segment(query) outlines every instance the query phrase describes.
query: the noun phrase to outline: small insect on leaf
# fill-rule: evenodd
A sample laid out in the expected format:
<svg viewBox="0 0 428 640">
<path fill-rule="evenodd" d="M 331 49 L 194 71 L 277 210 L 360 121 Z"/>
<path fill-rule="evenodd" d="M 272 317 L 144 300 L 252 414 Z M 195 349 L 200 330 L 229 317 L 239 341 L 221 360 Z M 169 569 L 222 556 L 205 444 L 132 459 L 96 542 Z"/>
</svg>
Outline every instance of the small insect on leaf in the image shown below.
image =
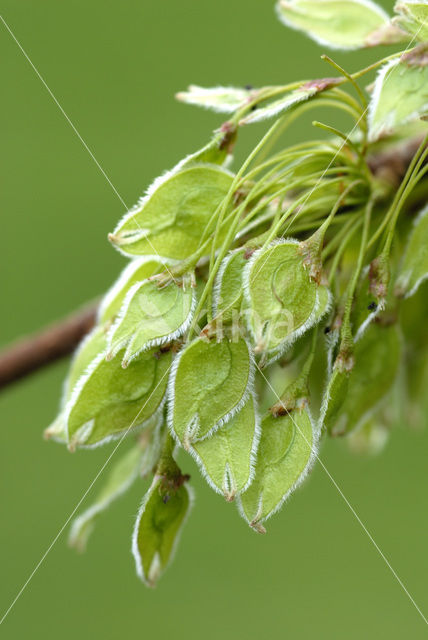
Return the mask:
<svg viewBox="0 0 428 640">
<path fill-rule="evenodd" d="M 132 541 L 132 550 L 136 564 L 137 574 L 147 586 L 154 587 L 172 559 L 185 521 L 190 511 L 192 500 L 190 490 L 184 483 L 176 489 L 166 489 L 162 477 L 156 476 L 144 499 L 137 516 Z"/>
<path fill-rule="evenodd" d="M 257 412 L 254 399 L 250 396 L 243 408 L 226 424 L 221 427 L 210 437 L 200 442 L 193 443 L 190 448 L 190 452 L 195 458 L 199 465 L 206 480 L 215 491 L 222 494 L 229 501 L 233 500 L 236 495 L 244 491 L 250 483 L 252 479 L 259 437 L 259 429 Z"/>
<path fill-rule="evenodd" d="M 94 527 L 95 521 L 98 515 L 109 507 L 111 503 L 125 493 L 139 475 L 142 456 L 142 452 L 139 446 L 135 446 L 124 455 L 116 461 L 114 461 L 104 485 L 93 504 L 73 521 L 69 537 L 69 544 L 77 550 L 81 552 L 86 549 L 88 539 Z"/>
<path fill-rule="evenodd" d="M 177 440 L 187 449 L 195 442 L 211 435 L 223 425 L 229 422 L 232 418 L 245 404 L 253 386 L 254 368 L 248 345 L 242 337 L 232 341 L 225 337 L 219 342 L 198 338 L 184 348 L 174 362 L 169 384 L 169 397 L 168 420 L 171 431 Z"/>
<path fill-rule="evenodd" d="M 324 425 L 331 435 L 337 436 L 347 434 L 357 427 L 370 416 L 391 389 L 397 375 L 401 356 L 401 340 L 396 323 L 383 326 L 379 321 L 370 325 L 360 340 L 356 343 L 354 351 L 354 366 L 348 375 L 347 382 L 340 387 L 342 393 L 341 402 L 336 412 L 338 401 L 338 382 L 339 378 L 337 374 L 336 384 L 332 383 L 329 390 L 330 397 L 324 419 Z"/>
<path fill-rule="evenodd" d="M 206 88 L 195 85 L 190 85 L 187 91 L 175 94 L 177 99 L 185 103 L 203 107 L 222 113 L 233 113 L 247 102 L 250 96 L 250 91 L 244 88 L 226 87 L 220 87 Z"/>
<path fill-rule="evenodd" d="M 413 295 L 418 289 L 422 282 L 428 278 L 428 206 L 426 206 L 415 220 L 403 258 L 401 266 L 399 270 L 395 288 L 396 295 L 403 297 L 408 297 Z"/>
<path fill-rule="evenodd" d="M 373 141 L 392 132 L 399 127 L 428 113 L 428 64 L 420 65 L 416 60 L 410 65 L 404 61 L 404 55 L 401 59 L 393 60 L 383 66 L 377 77 L 373 94 L 371 99 L 369 111 L 369 138 Z"/>
<path fill-rule="evenodd" d="M 247 305 L 245 312 L 247 324 L 255 344 L 255 352 L 266 354 L 269 363 L 281 356 L 284 351 L 298 337 L 307 331 L 320 318 L 317 314 L 320 304 L 318 292 L 319 287 L 310 277 L 299 249 L 299 243 L 289 239 L 275 244 L 267 248 L 256 251 L 248 262 L 244 272 L 244 289 Z M 326 292 L 322 291 L 321 305 L 327 310 Z"/>
<path fill-rule="evenodd" d="M 300 411 L 293 411 L 277 418 L 269 414 L 262 420 L 261 436 L 254 478 L 250 486 L 238 499 L 238 505 L 243 516 L 256 531 L 265 532 L 262 523 L 279 510 L 287 498 L 305 478 L 311 466 L 316 453 L 317 437 L 308 411 L 304 409 Z"/>
<path fill-rule="evenodd" d="M 417 40 L 420 42 L 424 42 L 428 41 L 428 3 L 423 0 L 421 1 L 400 1 L 396 2 L 394 9 L 399 15 L 394 18 L 393 22 L 406 31 Z"/>
<path fill-rule="evenodd" d="M 210 227 L 214 228 L 213 215 L 232 185 L 233 177 L 231 173 L 217 165 L 191 164 L 180 170 L 172 171 L 154 182 L 141 202 L 124 216 L 109 239 L 124 255 L 151 255 L 155 253 L 162 257 L 177 260 L 182 260 L 192 255 L 199 248 L 201 235 Z M 220 233 L 219 242 L 224 238 Z"/>
<path fill-rule="evenodd" d="M 379 30 L 382 26 L 387 25 L 389 20 L 387 15 L 381 7 L 370 0 L 279 0 L 276 8 L 279 19 L 287 26 L 302 31 L 319 43 L 333 49 L 350 50 L 365 47 L 372 33 Z"/>
<path fill-rule="evenodd" d="M 239 249 L 229 253 L 222 262 L 218 273 L 216 279 L 213 296 L 213 314 L 215 318 L 221 315 L 223 322 L 227 322 L 233 319 L 234 315 L 240 309 L 243 293 L 243 271 L 246 264 L 245 253 L 245 249 Z"/>
<path fill-rule="evenodd" d="M 124 301 L 126 295 L 133 285 L 149 278 L 152 276 L 168 269 L 168 265 L 150 257 L 144 256 L 141 258 L 137 258 L 131 261 L 123 271 L 115 283 L 104 297 L 100 305 L 98 313 L 98 323 L 105 323 L 112 320 L 118 313 Z"/>
<path fill-rule="evenodd" d="M 129 291 L 125 299 L 116 321 L 112 326 L 108 335 L 108 359 L 112 358 L 120 350 L 126 347 L 123 357 L 122 366 L 126 366 L 141 353 L 155 346 L 159 346 L 177 338 L 184 334 L 188 328 L 192 319 L 195 303 L 195 296 L 192 282 L 193 278 L 189 276 L 177 281 L 171 281 L 165 286 L 160 286 L 155 282 L 146 280 L 135 284 Z"/>
<path fill-rule="evenodd" d="M 79 380 L 65 409 L 69 448 L 73 449 L 77 446 L 100 444 L 143 425 L 160 407 L 165 396 L 172 355 L 170 351 L 160 354 L 154 349 L 143 354 L 137 359 L 131 362 L 127 369 L 123 369 L 121 363 L 123 355 L 121 351 L 111 362 L 106 361 L 104 353 L 96 357 L 89 367 L 86 374 Z"/>
</svg>

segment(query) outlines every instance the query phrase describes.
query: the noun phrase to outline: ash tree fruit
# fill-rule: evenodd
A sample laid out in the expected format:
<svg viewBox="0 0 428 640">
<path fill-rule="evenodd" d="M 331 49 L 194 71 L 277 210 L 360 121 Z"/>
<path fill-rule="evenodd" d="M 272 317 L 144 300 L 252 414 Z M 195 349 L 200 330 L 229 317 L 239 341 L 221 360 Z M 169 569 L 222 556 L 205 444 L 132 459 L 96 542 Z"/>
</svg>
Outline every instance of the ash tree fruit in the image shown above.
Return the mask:
<svg viewBox="0 0 428 640">
<path fill-rule="evenodd" d="M 71 528 L 70 544 L 83 549 L 97 516 L 141 476 L 154 475 L 138 511 L 132 542 L 138 577 L 152 587 L 170 562 L 193 501 L 188 477 L 175 461 L 179 449 L 192 456 L 210 487 L 230 501 L 254 531 L 265 532 L 267 521 L 303 481 L 315 463 L 323 439 L 342 436 L 355 451 L 379 451 L 391 429 L 390 399 L 400 397 L 406 421 L 418 413 L 428 375 L 428 343 L 425 330 L 428 266 L 427 156 L 428 78 L 428 2 L 397 2 L 392 19 L 371 0 L 279 0 L 276 9 L 280 21 L 333 49 L 353 49 L 393 43 L 400 50 L 351 75 L 328 56 L 329 77 L 258 88 L 191 86 L 177 98 L 228 116 L 202 149 L 188 156 L 151 185 L 140 202 L 123 217 L 108 239 L 130 261 L 100 305 L 96 326 L 82 342 L 71 363 L 58 416 L 45 435 L 67 445 L 70 450 L 95 447 L 116 438 L 129 437 L 132 447 L 111 463 L 105 484 L 93 505 L 78 517 Z M 302 114 L 326 106 L 346 114 L 350 123 L 347 133 L 315 119 L 316 134 L 294 145 L 287 144 L 286 128 Z M 397 153 L 410 139 L 420 142 L 399 185 L 371 169 L 377 153 Z M 240 166 L 233 162 L 232 152 L 238 140 L 253 123 L 266 123 L 261 139 Z"/>
</svg>

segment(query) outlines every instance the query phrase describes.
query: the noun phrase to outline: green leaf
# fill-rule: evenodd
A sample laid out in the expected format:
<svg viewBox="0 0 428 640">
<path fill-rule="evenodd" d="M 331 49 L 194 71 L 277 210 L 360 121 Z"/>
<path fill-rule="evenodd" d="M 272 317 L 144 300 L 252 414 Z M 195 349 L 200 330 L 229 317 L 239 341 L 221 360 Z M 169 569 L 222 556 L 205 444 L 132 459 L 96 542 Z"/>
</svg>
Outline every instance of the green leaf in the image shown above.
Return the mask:
<svg viewBox="0 0 428 640">
<path fill-rule="evenodd" d="M 385 301 L 377 299 L 371 290 L 370 283 L 370 270 L 367 266 L 363 271 L 353 303 L 353 307 L 351 315 L 351 322 L 353 330 L 355 343 L 359 341 L 368 327 L 385 307 Z"/>
<path fill-rule="evenodd" d="M 318 309 L 326 311 L 325 290 L 319 295 L 319 287 L 310 277 L 303 260 L 298 242 L 290 239 L 275 243 L 268 248 L 256 251 L 248 262 L 244 272 L 244 290 L 247 302 L 246 321 L 255 343 L 255 352 L 266 354 L 269 359 L 268 364 L 281 356 L 285 349 L 291 345 L 295 339 L 304 333 L 319 320 Z"/>
<path fill-rule="evenodd" d="M 203 163 L 223 165 L 227 165 L 230 159 L 236 140 L 237 134 L 237 130 L 236 126 L 229 122 L 225 122 L 219 129 L 215 131 L 211 140 L 202 148 L 184 158 L 175 168 L 173 171 L 177 171 L 192 166 Z"/>
<path fill-rule="evenodd" d="M 110 359 L 126 346 L 122 364 L 125 367 L 141 353 L 150 349 L 155 346 L 160 346 L 177 338 L 184 334 L 188 328 L 192 319 L 195 305 L 195 296 L 192 284 L 193 277 L 188 276 L 178 281 L 172 281 L 161 288 L 158 283 L 146 280 L 137 283 L 129 290 L 119 314 L 108 335 L 108 344 L 109 352 L 107 358 Z"/>
<path fill-rule="evenodd" d="M 320 44 L 335 49 L 350 50 L 367 46 L 367 42 L 370 38 L 371 34 L 388 23 L 388 16 L 381 7 L 369 0 L 279 0 L 276 6 L 278 17 L 286 26 L 302 31 Z"/>
<path fill-rule="evenodd" d="M 392 60 L 383 66 L 377 77 L 370 104 L 368 121 L 369 125 L 369 138 L 373 141 L 392 132 L 398 127 L 418 118 L 428 113 L 428 67 L 409 66 L 400 60 Z"/>
<path fill-rule="evenodd" d="M 201 440 L 209 436 L 226 423 L 243 407 L 253 386 L 254 368 L 248 345 L 242 337 L 232 342 L 227 337 L 218 342 L 198 338 L 183 349 L 174 362 L 169 384 L 169 406 L 168 420 L 170 429 L 175 438 L 187 449 L 196 441 Z"/>
<path fill-rule="evenodd" d="M 261 436 L 254 480 L 250 486 L 238 499 L 238 505 L 243 516 L 258 532 L 264 532 L 263 522 L 280 509 L 284 502 L 304 479 L 308 472 L 316 455 L 316 451 L 318 435 L 314 430 L 310 416 L 307 410 L 293 411 L 283 416 L 275 417 L 269 414 L 262 420 Z"/>
<path fill-rule="evenodd" d="M 223 260 L 217 275 L 213 295 L 213 316 L 217 317 L 221 315 L 223 322 L 231 321 L 240 309 L 243 292 L 243 282 L 242 280 L 243 270 L 247 262 L 244 249 L 237 249 L 229 253 Z"/>
<path fill-rule="evenodd" d="M 384 326 L 377 322 L 369 326 L 364 334 L 356 344 L 354 350 L 354 366 L 348 375 L 347 382 L 343 380 L 347 373 L 336 373 L 336 382 L 329 385 L 324 403 L 324 426 L 331 434 L 336 436 L 348 433 L 357 427 L 371 415 L 390 390 L 397 376 L 401 353 L 401 341 L 397 326 L 393 324 Z M 338 380 L 342 382 L 340 388 L 341 396 L 338 392 Z M 339 396 L 341 400 L 340 405 L 338 401 Z"/>
<path fill-rule="evenodd" d="M 123 354 L 119 353 L 111 362 L 106 361 L 103 353 L 96 357 L 89 367 L 86 374 L 80 378 L 66 407 L 65 421 L 67 426 L 69 447 L 97 445 L 126 434 L 143 425 L 161 406 L 165 395 L 172 356 L 170 351 L 160 354 L 154 349 L 143 354 L 136 360 L 132 361 L 127 369 L 122 369 L 121 362 Z"/>
<path fill-rule="evenodd" d="M 230 190 L 233 180 L 233 174 L 216 165 L 190 165 L 182 169 L 176 169 L 157 179 L 149 189 L 146 196 L 120 221 L 110 239 L 119 250 L 126 255 L 156 255 L 175 260 L 182 260 L 194 254 L 200 245 L 200 238 L 208 226 L 214 230 L 213 214 Z M 220 243 L 223 237 L 220 233 Z"/>
<path fill-rule="evenodd" d="M 324 428 L 331 432 L 334 424 L 335 425 L 340 421 L 342 408 L 347 396 L 349 385 L 349 371 L 337 366 L 336 361 L 328 378 L 326 387 L 324 391 L 320 413 L 319 430 Z"/>
<path fill-rule="evenodd" d="M 131 449 L 124 455 L 111 467 L 105 483 L 93 504 L 74 520 L 70 531 L 69 540 L 69 545 L 82 552 L 86 549 L 88 539 L 94 527 L 95 521 L 98 515 L 109 507 L 111 503 L 127 491 L 139 475 L 141 466 L 142 452 L 140 447 L 136 446 Z"/>
<path fill-rule="evenodd" d="M 135 559 L 137 573 L 144 583 L 152 588 L 172 560 L 183 526 L 191 508 L 192 496 L 188 487 L 183 484 L 176 490 L 167 490 L 164 485 L 162 477 L 156 476 L 143 501 L 138 513 L 132 540 L 132 551 Z"/>
<path fill-rule="evenodd" d="M 423 42 L 428 40 L 428 3 L 425 1 L 399 1 L 395 4 L 394 11 L 400 14 L 399 16 L 395 17 L 393 21 L 417 40 Z"/>
<path fill-rule="evenodd" d="M 95 358 L 100 354 L 104 354 L 107 345 L 105 330 L 101 327 L 95 327 L 81 342 L 76 351 L 72 359 L 68 375 L 64 383 L 63 392 L 60 404 L 60 411 L 57 417 L 54 421 L 44 432 L 44 437 L 60 443 L 67 443 L 67 437 L 65 419 L 65 407 L 71 396 L 73 390 L 81 377 L 85 374 L 88 367 Z"/>
<path fill-rule="evenodd" d="M 191 84 L 186 92 L 181 92 L 176 94 L 177 99 L 185 103 L 203 107 L 222 113 L 232 113 L 238 109 L 246 103 L 251 95 L 251 91 L 244 88 L 226 87 L 220 87 L 206 88 Z"/>
<path fill-rule="evenodd" d="M 395 287 L 396 294 L 400 296 L 409 297 L 416 293 L 419 287 L 428 277 L 428 205 L 420 213 L 415 220 L 403 258 L 399 271 Z"/>
<path fill-rule="evenodd" d="M 122 272 L 119 278 L 103 298 L 98 311 L 98 323 L 105 323 L 115 318 L 119 311 L 124 301 L 126 295 L 133 285 L 165 270 L 169 266 L 155 259 L 144 255 L 143 257 L 132 260 Z"/>
<path fill-rule="evenodd" d="M 251 395 L 243 407 L 227 424 L 220 427 L 212 436 L 190 446 L 190 452 L 195 458 L 207 482 L 215 491 L 224 495 L 229 502 L 248 487 L 252 480 L 259 437 L 259 429 L 257 412 L 254 399 Z"/>
<path fill-rule="evenodd" d="M 265 106 L 261 106 L 240 121 L 239 125 L 251 124 L 277 116 L 295 107 L 313 97 L 337 84 L 337 78 L 325 78 L 308 82 L 304 84 L 296 90 L 287 93 L 279 99 L 271 102 Z"/>
</svg>

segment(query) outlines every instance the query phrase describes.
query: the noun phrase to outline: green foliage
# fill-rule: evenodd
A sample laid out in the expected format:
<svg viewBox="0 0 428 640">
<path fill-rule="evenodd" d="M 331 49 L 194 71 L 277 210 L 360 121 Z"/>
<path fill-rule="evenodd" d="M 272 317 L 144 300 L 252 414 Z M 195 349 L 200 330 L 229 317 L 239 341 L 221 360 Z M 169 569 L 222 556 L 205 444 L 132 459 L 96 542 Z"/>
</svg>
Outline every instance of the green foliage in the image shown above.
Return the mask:
<svg viewBox="0 0 428 640">
<path fill-rule="evenodd" d="M 244 339 L 239 338 L 234 342 L 225 337 L 220 341 L 198 338 L 185 347 L 175 362 L 171 376 L 169 394 L 169 424 L 172 432 L 180 443 L 187 449 L 192 442 L 209 437 L 221 426 L 229 421 L 241 408 L 252 388 L 253 367 L 248 346 Z"/>
<path fill-rule="evenodd" d="M 399 14 L 394 20 L 396 24 L 407 32 L 418 41 L 423 42 L 428 40 L 428 5 L 426 1 L 415 1 L 398 1 L 395 6 L 395 11 Z"/>
<path fill-rule="evenodd" d="M 375 140 L 388 133 L 395 131 L 399 126 L 428 114 L 428 67 L 426 62 L 421 64 L 416 57 L 411 65 L 404 56 L 400 59 L 391 61 L 382 68 L 377 78 L 370 107 L 369 126 L 371 139 Z"/>
<path fill-rule="evenodd" d="M 317 311 L 319 307 L 318 286 L 311 278 L 306 266 L 298 243 L 289 239 L 255 252 L 249 261 L 244 277 L 244 289 L 248 306 L 246 316 L 250 332 L 253 338 L 256 353 L 266 354 L 270 362 L 280 356 L 286 348 L 299 336 L 306 332 L 319 318 Z"/>
<path fill-rule="evenodd" d="M 263 532 L 262 523 L 280 508 L 289 495 L 303 480 L 308 471 L 314 456 L 317 435 L 314 431 L 309 413 L 304 409 L 300 411 L 293 411 L 283 416 L 275 417 L 269 414 L 262 422 L 262 429 L 260 445 L 254 480 L 249 488 L 240 498 L 240 508 L 245 518 L 256 530 Z"/>
<path fill-rule="evenodd" d="M 214 165 L 200 165 L 196 164 L 167 174 L 155 182 L 141 202 L 123 218 L 109 239 L 126 255 L 156 255 L 175 260 L 182 260 L 192 255 L 198 249 L 200 236 L 209 228 L 213 214 L 230 189 L 234 177 L 229 172 Z"/>
<path fill-rule="evenodd" d="M 45 434 L 75 450 L 131 435 L 137 442 L 112 470 L 96 500 L 73 524 L 70 543 L 83 549 L 96 517 L 140 475 L 155 474 L 139 511 L 132 540 L 138 575 L 151 587 L 167 567 L 191 504 L 188 479 L 176 465 L 177 448 L 193 456 L 209 485 L 229 502 L 235 500 L 242 515 L 255 531 L 264 532 L 264 523 L 306 477 L 317 457 L 321 439 L 343 436 L 352 450 L 368 453 L 380 451 L 392 429 L 391 408 L 395 399 L 407 422 L 415 423 L 428 380 L 427 295 L 428 254 L 427 173 L 428 46 L 425 26 L 427 2 L 398 2 L 392 20 L 370 0 L 280 0 L 277 9 L 280 19 L 330 47 L 345 49 L 410 41 L 407 51 L 394 53 L 351 75 L 328 57 L 336 76 L 257 88 L 193 86 L 177 96 L 181 101 L 230 115 L 201 148 L 152 184 L 144 198 L 120 221 L 110 240 L 131 261 L 101 303 L 95 328 L 82 343 L 71 363 L 58 415 Z M 326 105 L 352 119 L 347 134 L 330 123 L 313 122 L 323 132 L 291 146 L 282 133 L 302 114 Z M 239 133 L 248 131 L 247 124 L 270 119 L 271 126 L 234 174 L 226 169 Z M 410 147 L 416 149 L 403 177 L 376 170 L 377 153 L 393 158 Z M 380 69 L 373 89 L 363 92 L 374 70 Z M 410 122 L 419 146 L 408 140 Z"/>
<path fill-rule="evenodd" d="M 166 485 L 163 477 L 155 477 L 151 486 L 146 495 L 138 513 L 133 535 L 132 548 L 138 575 L 147 585 L 153 587 L 172 559 L 183 526 L 191 507 L 191 495 L 186 485 L 170 488 Z"/>
<path fill-rule="evenodd" d="M 280 19 L 285 25 L 302 31 L 321 44 L 336 49 L 352 49 L 367 46 L 367 42 L 373 32 L 377 31 L 388 22 L 388 17 L 380 7 L 369 0 L 279 0 L 277 7 L 277 12 Z"/>
<path fill-rule="evenodd" d="M 82 445 L 95 445 L 127 433 L 130 430 L 143 425 L 161 406 L 165 396 L 171 362 L 171 351 L 160 353 L 153 349 L 143 354 L 138 360 L 132 361 L 126 370 L 121 366 L 122 356 L 120 352 L 109 363 L 103 352 L 91 362 L 87 371 L 79 380 L 65 409 L 65 421 L 69 446 L 73 448 Z"/>
<path fill-rule="evenodd" d="M 178 282 L 172 281 L 162 287 L 148 280 L 139 281 L 129 290 L 119 314 L 108 335 L 109 359 L 118 353 L 118 351 L 126 347 L 121 366 L 126 366 L 141 353 L 153 347 L 170 342 L 185 333 L 191 321 L 194 298 L 192 289 L 191 278 L 187 277 Z"/>
<path fill-rule="evenodd" d="M 428 276 L 428 206 L 424 208 L 416 219 L 400 267 L 396 285 L 396 293 L 400 296 L 410 296 L 414 294 L 420 285 Z"/>
</svg>

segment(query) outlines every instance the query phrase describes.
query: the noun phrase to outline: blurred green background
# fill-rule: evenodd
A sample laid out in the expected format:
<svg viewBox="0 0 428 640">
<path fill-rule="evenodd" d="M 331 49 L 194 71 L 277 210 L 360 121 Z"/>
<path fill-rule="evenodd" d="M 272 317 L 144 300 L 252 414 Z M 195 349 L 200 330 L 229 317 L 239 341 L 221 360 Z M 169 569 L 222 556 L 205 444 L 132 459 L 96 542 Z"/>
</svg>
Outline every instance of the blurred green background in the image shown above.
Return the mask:
<svg viewBox="0 0 428 640">
<path fill-rule="evenodd" d="M 80 557 L 68 548 L 64 531 L 10 613 L 0 630 L 6 638 L 127 638 L 144 637 L 196 639 L 273 638 L 424 638 L 427 627 L 320 466 L 276 518 L 270 520 L 266 537 L 250 532 L 235 510 L 203 484 L 192 460 L 182 459 L 184 470 L 191 472 L 198 496 L 173 565 L 154 592 L 138 583 L 130 550 L 131 530 L 143 489 L 139 484 L 100 519 L 86 554 Z M 127 204 L 133 204 L 153 178 L 205 142 L 222 117 L 174 102 L 174 93 L 191 83 L 261 85 L 332 74 L 314 43 L 280 25 L 273 13 L 273 0 L 133 0 L 111 1 L 3 0 L 1 13 Z M 107 289 L 126 261 L 110 247 L 105 238 L 123 212 L 122 204 L 72 130 L 4 26 L 0 25 L 2 153 L 1 223 L 1 340 L 4 344 L 63 315 Z M 0 395 L 2 524 L 0 530 L 0 616 L 6 610 L 100 468 L 111 449 L 107 448 L 70 454 L 60 446 L 42 441 L 42 432 L 56 412 L 67 363 L 60 363 Z M 427 611 L 427 432 L 410 432 L 398 427 L 380 458 L 356 458 L 338 441 L 324 443 L 321 458 L 421 608 Z M 375 58 L 375 52 L 334 56 L 352 71 Z M 309 120 L 292 127 L 290 142 L 311 134 Z M 242 135 L 244 148 L 261 128 Z"/>
</svg>

